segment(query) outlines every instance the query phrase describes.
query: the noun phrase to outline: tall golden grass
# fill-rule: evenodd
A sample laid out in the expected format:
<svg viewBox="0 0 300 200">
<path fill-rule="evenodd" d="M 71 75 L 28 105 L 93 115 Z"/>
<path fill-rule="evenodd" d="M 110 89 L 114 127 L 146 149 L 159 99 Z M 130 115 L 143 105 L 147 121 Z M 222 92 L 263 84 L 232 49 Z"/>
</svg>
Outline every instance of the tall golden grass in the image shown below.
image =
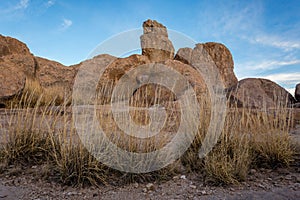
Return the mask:
<svg viewBox="0 0 300 200">
<path fill-rule="evenodd" d="M 218 143 L 210 153 L 203 159 L 198 159 L 198 151 L 208 128 L 210 114 L 206 100 L 199 101 L 201 109 L 198 133 L 189 149 L 178 161 L 157 172 L 153 172 L 146 174 L 125 174 L 112 169 L 104 165 L 91 155 L 81 142 L 74 127 L 74 120 L 71 114 L 71 109 L 68 105 L 70 101 L 58 101 L 54 91 L 47 96 L 35 81 L 28 83 L 24 95 L 16 101 L 12 107 L 0 115 L 2 123 L 0 125 L 1 130 L 0 157 L 5 166 L 16 165 L 29 166 L 43 164 L 48 165 L 49 175 L 48 179 L 55 179 L 64 184 L 71 185 L 96 185 L 107 184 L 114 177 L 121 177 L 130 180 L 137 180 L 133 177 L 143 178 L 152 176 L 158 179 L 181 172 L 180 171 L 181 166 L 188 170 L 203 173 L 217 183 L 233 184 L 246 179 L 250 168 L 288 166 L 292 160 L 293 150 L 290 144 L 289 129 L 291 125 L 291 114 L 288 108 L 279 107 L 272 111 L 268 110 L 255 110 L 244 108 L 229 108 L 224 127 Z M 150 152 L 161 148 L 170 141 L 173 135 L 159 134 L 158 138 L 152 138 L 144 140 L 126 136 L 114 122 L 111 111 L 104 109 L 96 110 L 98 119 L 105 132 L 116 145 L 131 152 Z M 174 123 L 165 129 L 166 133 L 176 130 L 180 121 L 180 114 L 176 108 L 176 102 L 165 101 L 161 102 L 161 92 L 155 91 L 154 102 L 164 104 L 167 109 L 168 118 L 167 123 Z M 138 110 L 131 113 L 135 122 L 142 124 L 149 124 L 149 117 L 147 112 Z M 142 99 L 145 95 L 139 94 L 130 100 L 130 105 L 137 108 L 150 106 Z M 55 106 L 59 103 L 59 107 Z"/>
</svg>

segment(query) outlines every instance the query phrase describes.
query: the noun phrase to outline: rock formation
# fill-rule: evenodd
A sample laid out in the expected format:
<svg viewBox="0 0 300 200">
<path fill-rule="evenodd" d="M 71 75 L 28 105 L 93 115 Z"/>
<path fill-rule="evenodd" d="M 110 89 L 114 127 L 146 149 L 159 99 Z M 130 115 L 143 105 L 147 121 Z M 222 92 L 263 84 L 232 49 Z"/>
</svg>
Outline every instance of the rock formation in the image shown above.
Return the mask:
<svg viewBox="0 0 300 200">
<path fill-rule="evenodd" d="M 56 92 L 57 96 L 64 97 L 65 95 L 69 95 L 71 94 L 73 82 L 77 71 L 76 67 L 67 67 L 57 62 L 42 58 L 38 57 L 35 57 L 36 63 L 36 73 L 35 77 L 38 81 L 40 84 L 42 88 L 44 88 L 45 92 L 49 91 L 50 92 Z"/>
<path fill-rule="evenodd" d="M 232 104 L 236 104 L 239 106 L 255 108 L 272 108 L 278 105 L 289 106 L 295 102 L 294 98 L 285 90 L 274 82 L 263 79 L 245 79 L 238 82 L 233 70 L 234 66 L 232 56 L 229 50 L 222 44 L 212 42 L 201 44 L 196 44 L 195 49 L 187 48 L 183 48 L 179 49 L 174 58 L 174 48 L 172 42 L 168 39 L 168 35 L 166 27 L 154 20 L 148 20 L 143 23 L 143 34 L 140 38 L 142 51 L 142 55 L 134 55 L 124 58 L 118 58 L 105 54 L 99 55 L 91 59 L 75 65 L 67 67 L 57 62 L 34 56 L 30 52 L 27 46 L 23 43 L 13 38 L 0 36 L 0 107 L 5 106 L 5 101 L 23 92 L 27 80 L 36 80 L 45 93 L 49 93 L 53 92 L 57 95 L 62 96 L 70 96 L 73 88 L 74 80 L 82 66 L 88 66 L 92 68 L 91 73 L 96 72 L 101 67 L 108 65 L 96 86 L 98 97 L 102 104 L 110 103 L 113 89 L 121 77 L 122 77 L 131 70 L 141 66 L 147 65 L 151 68 L 156 69 L 164 68 L 176 71 L 184 77 L 185 77 L 194 90 L 199 101 L 205 96 L 209 97 L 206 84 L 201 74 L 193 66 L 193 59 L 195 59 L 196 52 L 200 50 L 207 52 L 217 69 L 224 87 L 229 91 L 228 97 Z M 159 75 L 154 73 L 146 74 L 141 71 L 132 75 L 133 81 L 140 84 L 145 83 L 132 94 L 132 99 L 136 99 L 142 102 L 141 105 L 157 103 L 154 97 L 159 93 L 159 102 L 165 102 L 176 101 L 185 92 L 186 88 L 174 84 L 174 90 L 176 95 L 166 88 L 156 84 L 145 84 L 150 80 Z M 88 79 L 90 74 L 81 71 L 80 75 L 84 76 L 85 88 L 78 88 L 82 90 L 87 90 L 91 89 L 92 79 Z M 300 85 L 298 84 L 296 88 L 295 96 L 298 102 L 300 101 Z M 165 77 L 171 79 L 174 77 Z M 102 65 L 98 64 L 102 61 Z"/>
<path fill-rule="evenodd" d="M 295 98 L 297 102 L 300 102 L 300 84 L 299 82 L 296 86 L 295 91 Z"/>
<path fill-rule="evenodd" d="M 150 61 L 155 62 L 160 62 L 164 61 L 168 59 L 173 59 L 174 57 L 174 48 L 172 42 L 168 39 L 168 35 L 166 27 L 154 20 L 148 20 L 143 23 L 143 28 L 144 34 L 140 37 L 141 41 L 142 55 L 144 55 L 148 57 Z"/>
<path fill-rule="evenodd" d="M 0 35 L 0 99 L 8 99 L 12 97 L 17 94 L 21 93 L 25 85 L 27 75 L 28 76 L 34 76 L 35 70 L 35 62 L 34 58 L 25 44 L 13 38 L 7 37 Z"/>
<path fill-rule="evenodd" d="M 196 44 L 196 46 L 200 48 L 204 48 L 209 54 L 214 62 L 219 71 L 220 75 L 221 78 L 225 88 L 230 88 L 236 85 L 238 81 L 234 73 L 233 68 L 234 70 L 234 65 L 231 53 L 230 52 L 223 44 L 210 42 L 208 43 L 200 44 Z M 183 48 L 179 49 L 175 56 L 175 59 L 187 64 L 190 64 L 190 60 L 193 53 L 193 49 L 189 48 Z"/>
<path fill-rule="evenodd" d="M 70 95 L 72 86 L 73 80 L 76 74 L 76 70 L 75 67 L 67 67 L 57 62 L 33 56 L 27 46 L 23 43 L 14 38 L 6 37 L 0 35 L 0 103 L 2 106 L 5 105 L 5 101 L 10 99 L 17 95 L 20 95 L 25 88 L 26 80 L 30 80 L 37 81 L 46 94 L 51 91 L 62 97 L 66 94 Z"/>
<path fill-rule="evenodd" d="M 271 81 L 266 79 L 256 78 L 248 78 L 242 80 L 238 82 L 237 86 L 233 89 L 231 94 L 229 95 L 232 104 L 237 104 L 238 107 L 257 108 L 257 109 L 268 108 L 277 108 L 280 106 L 282 107 L 291 106 L 295 101 L 291 94 L 289 93 L 283 88 L 277 84 Z"/>
</svg>

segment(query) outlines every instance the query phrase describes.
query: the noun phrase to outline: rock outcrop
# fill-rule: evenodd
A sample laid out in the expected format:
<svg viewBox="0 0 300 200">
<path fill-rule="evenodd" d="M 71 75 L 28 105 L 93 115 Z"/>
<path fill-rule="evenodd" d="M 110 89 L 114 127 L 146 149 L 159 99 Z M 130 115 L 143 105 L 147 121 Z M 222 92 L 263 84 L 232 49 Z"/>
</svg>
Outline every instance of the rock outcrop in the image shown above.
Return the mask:
<svg viewBox="0 0 300 200">
<path fill-rule="evenodd" d="M 215 63 L 218 69 L 225 87 L 229 88 L 237 84 L 238 81 L 234 73 L 233 68 L 234 70 L 234 65 L 231 53 L 225 45 L 219 43 L 209 42 L 210 43 L 200 44 L 201 46 L 202 44 L 204 48 L 209 54 Z"/>
<path fill-rule="evenodd" d="M 190 64 L 190 60 L 192 55 L 193 49 L 185 47 L 186 48 L 180 48 L 177 52 L 174 59 L 182 62 L 186 64 Z"/>
<path fill-rule="evenodd" d="M 26 45 L 16 39 L 0 35 L 0 101 L 1 105 L 5 105 L 5 101 L 23 93 L 27 80 L 35 81 L 40 85 L 44 93 L 48 93 L 51 92 L 62 97 L 67 94 L 70 94 L 73 81 L 76 74 L 76 67 L 67 67 L 57 62 L 34 56 Z M 32 88 L 33 91 L 36 88 Z"/>
<path fill-rule="evenodd" d="M 277 84 L 271 81 L 266 79 L 256 78 L 248 78 L 239 81 L 237 85 L 232 91 L 230 95 L 231 104 L 235 104 L 239 107 L 253 108 L 257 109 L 272 108 L 284 107 L 289 106 L 290 108 L 295 101 L 292 95 L 283 88 Z"/>
<path fill-rule="evenodd" d="M 53 93 L 62 97 L 70 96 L 72 91 L 76 75 L 80 74 L 83 78 L 85 88 L 77 88 L 81 91 L 92 89 L 92 85 L 94 84 L 97 92 L 95 95 L 100 100 L 102 104 L 110 103 L 114 88 L 120 79 L 127 76 L 131 73 L 129 78 L 133 83 L 137 83 L 140 87 L 134 91 L 131 98 L 130 102 L 138 102 L 132 99 L 140 101 L 143 106 L 148 104 L 153 105 L 157 103 L 169 102 L 171 101 L 176 102 L 180 97 L 185 95 L 187 88 L 174 82 L 174 88 L 175 94 L 165 87 L 158 84 L 148 83 L 146 81 L 152 80 L 164 73 L 163 68 L 173 70 L 182 75 L 192 87 L 196 93 L 196 97 L 200 100 L 209 96 L 206 84 L 201 74 L 193 66 L 196 60 L 201 62 L 201 59 L 197 59 L 197 53 L 202 52 L 210 56 L 209 61 L 213 61 L 220 75 L 220 79 L 228 93 L 228 97 L 232 104 L 236 104 L 241 107 L 260 108 L 274 108 L 279 105 L 282 106 L 291 106 L 296 101 L 300 102 L 300 84 L 297 85 L 295 93 L 296 100 L 285 90 L 274 82 L 264 79 L 245 79 L 238 82 L 233 70 L 234 64 L 232 56 L 229 50 L 222 44 L 210 42 L 196 45 L 195 49 L 187 48 L 183 48 L 179 49 L 174 58 L 174 48 L 172 43 L 169 39 L 166 27 L 154 20 L 148 20 L 143 23 L 143 34 L 140 38 L 142 51 L 142 55 L 132 55 L 126 58 L 118 58 L 105 54 L 99 55 L 91 59 L 75 65 L 67 67 L 57 62 L 34 56 L 30 52 L 27 46 L 23 43 L 13 38 L 0 36 L 0 107 L 3 107 L 3 102 L 19 94 L 21 94 L 26 84 L 26 80 L 35 80 L 45 93 Z M 99 67 L 106 67 L 98 83 L 93 83 L 94 79 L 91 77 L 99 70 Z M 154 70 L 151 73 L 146 73 L 142 70 L 135 72 L 129 72 L 132 70 L 145 65 Z M 82 67 L 89 67 L 93 70 L 81 71 Z M 167 76 L 164 78 L 172 80 L 175 77 Z M 126 90 L 127 85 L 123 86 Z M 159 73 L 154 71 L 158 69 Z"/>
<path fill-rule="evenodd" d="M 295 91 L 295 98 L 297 102 L 300 102 L 300 84 L 299 82 L 296 86 Z"/>
<path fill-rule="evenodd" d="M 174 48 L 172 42 L 168 39 L 168 35 L 166 27 L 154 20 L 148 20 L 143 23 L 143 30 L 144 34 L 140 37 L 141 41 L 142 55 L 144 55 L 148 57 L 150 61 L 155 62 L 162 62 L 167 60 L 168 59 L 173 59 L 174 57 Z"/>
<path fill-rule="evenodd" d="M 234 73 L 233 68 L 234 70 L 234 65 L 231 53 L 230 52 L 223 44 L 210 42 L 208 43 L 200 44 L 196 44 L 197 48 L 202 48 L 206 50 L 215 64 L 219 71 L 224 87 L 228 89 L 236 85 L 238 81 Z M 176 54 L 175 59 L 187 64 L 191 64 L 191 57 L 193 54 L 193 49 L 189 48 L 180 48 Z"/>
<path fill-rule="evenodd" d="M 77 70 L 75 67 L 67 67 L 63 65 L 60 63 L 46 59 L 38 57 L 35 58 L 37 67 L 36 70 L 36 74 L 35 78 L 37 79 L 40 84 L 40 85 L 45 91 L 46 92 L 55 92 L 58 96 L 63 97 L 66 95 L 68 96 L 71 94 L 73 83 Z"/>
<path fill-rule="evenodd" d="M 7 37 L 0 35 L 0 101 L 4 99 L 8 99 L 16 95 L 21 93 L 25 85 L 26 77 L 30 76 L 30 77 L 34 76 L 35 70 L 35 61 L 33 56 L 25 44 L 13 38 Z"/>
</svg>

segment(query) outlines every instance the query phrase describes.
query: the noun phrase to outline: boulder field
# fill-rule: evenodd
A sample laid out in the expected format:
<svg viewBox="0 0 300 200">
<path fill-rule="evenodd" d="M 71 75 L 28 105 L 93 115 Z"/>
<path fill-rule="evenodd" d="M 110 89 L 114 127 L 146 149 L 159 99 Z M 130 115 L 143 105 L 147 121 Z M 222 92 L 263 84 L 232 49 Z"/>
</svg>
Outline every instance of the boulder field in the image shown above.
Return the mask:
<svg viewBox="0 0 300 200">
<path fill-rule="evenodd" d="M 75 78 L 77 73 L 81 66 L 91 63 L 97 64 L 97 60 L 101 60 L 105 59 L 113 61 L 105 70 L 97 86 L 97 90 L 102 99 L 101 101 L 106 103 L 110 102 L 112 90 L 120 78 L 129 71 L 143 65 L 148 65 L 155 69 L 163 65 L 178 72 L 183 75 L 193 88 L 196 94 L 198 99 L 207 95 L 208 91 L 204 80 L 200 73 L 195 69 L 191 63 L 196 51 L 202 50 L 208 53 L 218 70 L 219 76 L 227 94 L 230 104 L 240 107 L 259 108 L 274 108 L 279 105 L 292 107 L 296 102 L 300 102 L 300 84 L 296 85 L 295 98 L 282 87 L 275 83 L 269 80 L 257 78 L 249 78 L 238 81 L 234 73 L 234 62 L 231 54 L 228 48 L 223 44 L 211 42 L 206 43 L 196 44 L 194 49 L 185 47 L 180 48 L 175 54 L 175 49 L 172 43 L 168 37 L 168 32 L 166 27 L 157 21 L 149 19 L 143 23 L 143 33 L 140 37 L 142 55 L 135 54 L 125 58 L 116 58 L 110 55 L 104 54 L 96 56 L 93 58 L 71 66 L 65 66 L 57 62 L 35 56 L 30 51 L 26 44 L 13 38 L 0 35 L 0 107 L 5 107 L 8 101 L 14 97 L 22 94 L 26 85 L 29 80 L 34 81 L 46 92 L 52 90 L 57 91 L 56 94 L 65 98 L 71 95 Z M 184 94 L 185 88 L 175 88 L 177 96 L 166 88 L 153 84 L 149 84 L 141 87 L 134 92 L 133 96 L 154 105 L 154 97 L 158 90 L 160 91 L 159 97 L 161 101 L 175 101 L 179 98 L 178 95 Z M 150 79 L 149 75 L 138 73 L 133 78 L 138 82 L 144 81 Z"/>
</svg>

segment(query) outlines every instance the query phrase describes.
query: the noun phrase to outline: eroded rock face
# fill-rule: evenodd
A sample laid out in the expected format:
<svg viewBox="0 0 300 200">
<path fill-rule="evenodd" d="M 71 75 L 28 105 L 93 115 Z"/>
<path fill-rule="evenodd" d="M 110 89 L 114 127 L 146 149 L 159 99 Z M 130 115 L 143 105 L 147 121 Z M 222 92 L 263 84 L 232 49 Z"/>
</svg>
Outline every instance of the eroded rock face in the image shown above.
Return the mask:
<svg viewBox="0 0 300 200">
<path fill-rule="evenodd" d="M 182 48 L 178 49 L 178 50 L 176 54 L 174 59 L 183 62 L 181 63 L 190 64 L 190 60 L 192 55 L 193 49 L 189 48 L 185 47 L 187 48 Z"/>
<path fill-rule="evenodd" d="M 203 49 L 208 52 L 211 58 L 214 62 L 216 66 L 219 71 L 219 73 L 225 88 L 230 88 L 236 85 L 238 81 L 234 73 L 233 68 L 234 70 L 234 65 L 231 53 L 230 52 L 223 44 L 210 42 L 208 43 L 200 44 L 196 44 L 196 46 L 194 49 L 188 48 L 183 48 L 179 49 L 175 56 L 175 59 L 187 64 L 191 64 L 191 56 L 193 55 L 193 51 L 195 51 L 195 49 Z"/>
<path fill-rule="evenodd" d="M 204 49 L 207 51 L 215 63 L 218 68 L 223 82 L 226 88 L 229 88 L 237 84 L 238 81 L 233 71 L 234 67 L 234 65 L 231 53 L 225 45 L 218 43 L 211 42 L 203 44 Z"/>
<path fill-rule="evenodd" d="M 25 87 L 26 81 L 27 79 L 32 80 L 37 80 L 39 84 L 46 93 L 55 88 L 54 93 L 62 93 L 57 95 L 63 96 L 67 93 L 70 94 L 72 85 L 76 72 L 76 67 L 67 67 L 57 62 L 49 60 L 43 58 L 35 57 L 31 54 L 27 46 L 23 43 L 13 38 L 0 36 L 0 101 L 4 104 L 3 102 L 12 98 L 17 95 L 20 95 Z"/>
<path fill-rule="evenodd" d="M 297 102 L 300 102 L 300 84 L 299 82 L 296 86 L 295 91 L 295 98 Z"/>
<path fill-rule="evenodd" d="M 36 78 L 39 82 L 41 86 L 44 90 L 48 91 L 52 90 L 54 92 L 58 92 L 60 97 L 64 97 L 65 95 L 69 96 L 71 93 L 74 79 L 77 71 L 75 67 L 67 67 L 57 62 L 42 58 L 38 57 L 36 57 L 37 68 L 36 71 Z"/>
<path fill-rule="evenodd" d="M 125 58 L 112 58 L 109 65 L 105 70 L 102 75 L 99 81 L 97 88 L 98 98 L 99 98 L 101 102 L 99 103 L 103 104 L 110 103 L 113 90 L 120 78 L 126 74 L 129 70 L 133 70 L 138 67 L 145 64 L 150 63 L 150 61 L 147 56 L 135 54 Z M 133 79 L 135 79 L 134 76 Z"/>
<path fill-rule="evenodd" d="M 148 20 L 143 23 L 143 28 L 144 34 L 140 37 L 141 41 L 142 55 L 144 55 L 148 57 L 150 61 L 155 62 L 162 62 L 167 60 L 168 59 L 173 59 L 174 57 L 174 48 L 172 42 L 168 39 L 168 35 L 166 27 L 154 20 Z"/>
<path fill-rule="evenodd" d="M 8 99 L 18 94 L 21 94 L 28 78 L 36 80 L 45 92 L 52 91 L 59 93 L 58 95 L 63 96 L 71 94 L 76 76 L 81 67 L 90 67 L 93 69 L 86 72 L 91 74 L 81 73 L 80 81 L 84 82 L 86 87 L 80 89 L 89 91 L 94 76 L 103 66 L 105 70 L 96 86 L 98 97 L 103 105 L 111 102 L 111 97 L 115 86 L 121 78 L 129 76 L 128 80 L 139 84 L 143 83 L 140 88 L 133 92 L 130 102 L 135 102 L 142 101 L 141 105 L 149 104 L 153 105 L 158 103 L 171 101 L 175 102 L 184 95 L 187 89 L 179 84 L 174 84 L 174 88 L 175 94 L 168 89 L 157 84 L 148 84 L 147 81 L 152 80 L 156 80 L 155 77 L 159 77 L 165 71 L 158 71 L 165 67 L 175 71 L 182 75 L 194 89 L 198 100 L 204 97 L 209 97 L 208 93 L 207 86 L 201 74 L 195 68 L 195 63 L 203 62 L 201 67 L 206 67 L 207 56 L 199 59 L 203 53 L 210 56 L 209 62 L 212 60 L 217 69 L 225 89 L 228 89 L 231 93 L 229 97 L 233 104 L 237 102 L 239 106 L 255 108 L 271 108 L 275 107 L 279 104 L 283 106 L 291 106 L 296 100 L 285 90 L 274 82 L 263 79 L 245 79 L 238 82 L 233 70 L 234 66 L 232 56 L 229 50 L 222 44 L 212 42 L 201 44 L 196 44 L 195 49 L 187 48 L 183 48 L 179 49 L 174 59 L 174 47 L 169 39 L 166 27 L 154 20 L 148 20 L 143 23 L 144 32 L 141 38 L 142 55 L 132 55 L 126 58 L 118 58 L 105 54 L 100 55 L 76 65 L 67 67 L 57 62 L 33 56 L 25 44 L 15 39 L 8 37 L 0 36 L 0 105 L 3 99 Z M 154 71 L 147 74 L 140 70 L 134 71 L 130 74 L 129 72 L 146 65 Z M 300 84 L 296 86 L 295 96 L 298 102 L 300 102 Z M 175 80 L 175 78 L 166 74 L 165 79 Z M 122 86 L 125 90 L 129 85 L 125 84 Z"/>
<path fill-rule="evenodd" d="M 16 95 L 20 94 L 24 88 L 26 80 L 26 77 L 33 77 L 35 73 L 35 61 L 33 56 L 25 44 L 13 38 L 7 37 L 0 35 L 0 102 L 11 98 Z"/>
<path fill-rule="evenodd" d="M 126 91 L 131 83 L 141 86 L 136 91 L 132 91 L 132 97 L 131 102 L 140 102 L 139 106 L 152 105 L 165 102 L 176 101 L 188 88 L 183 86 L 181 83 L 177 83 L 175 77 L 169 75 L 167 71 L 169 70 L 179 74 L 185 81 L 186 79 L 195 92 L 198 98 L 207 92 L 205 84 L 200 74 L 191 66 L 175 60 L 169 59 L 162 63 L 153 63 L 145 55 L 133 55 L 126 58 L 116 58 L 105 70 L 98 84 L 98 97 L 102 104 L 110 103 L 113 91 L 117 84 L 121 84 L 122 91 Z M 159 82 L 163 78 L 165 82 L 167 78 L 170 79 L 171 86 L 175 93 L 166 87 L 162 86 Z M 144 67 L 151 71 L 146 72 L 140 69 Z M 130 81 L 130 83 L 124 82 L 120 82 L 125 80 Z M 156 82 L 159 84 L 154 84 L 151 82 Z M 120 97 L 120 100 L 125 100 Z"/>
<path fill-rule="evenodd" d="M 295 101 L 291 94 L 283 88 L 277 84 L 271 81 L 266 79 L 254 78 L 248 78 L 240 81 L 236 87 L 232 92 L 230 99 L 232 104 L 236 103 L 239 107 L 254 108 L 262 109 L 267 108 L 276 108 L 281 107 L 292 106 Z"/>
<path fill-rule="evenodd" d="M 25 44 L 14 38 L 8 37 L 7 37 L 0 35 L 0 57 L 9 55 L 14 54 L 20 54 L 25 55 L 30 54 L 30 52 L 28 48 Z"/>
</svg>

